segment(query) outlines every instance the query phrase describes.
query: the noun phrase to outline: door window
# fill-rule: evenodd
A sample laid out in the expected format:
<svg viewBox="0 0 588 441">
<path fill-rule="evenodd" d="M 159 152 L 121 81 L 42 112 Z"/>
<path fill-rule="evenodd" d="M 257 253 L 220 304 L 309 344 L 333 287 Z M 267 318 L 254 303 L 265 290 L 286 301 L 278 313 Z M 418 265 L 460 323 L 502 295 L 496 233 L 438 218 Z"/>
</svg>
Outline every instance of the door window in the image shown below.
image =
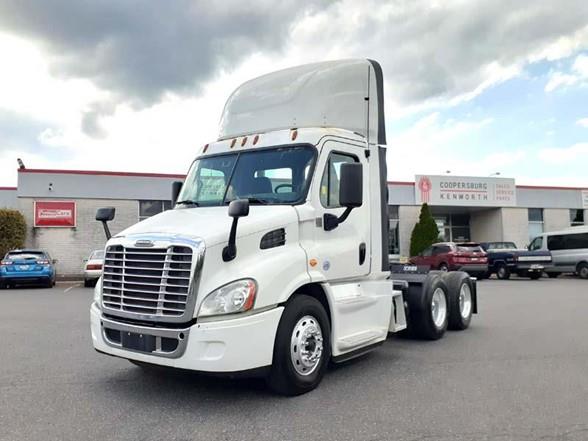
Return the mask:
<svg viewBox="0 0 588 441">
<path fill-rule="evenodd" d="M 339 189 L 341 165 L 345 163 L 351 163 L 358 162 L 358 158 L 353 155 L 335 152 L 332 152 L 329 156 L 323 175 L 321 182 L 320 193 L 320 201 L 324 208 L 336 208 L 341 207 L 339 200 Z"/>
</svg>

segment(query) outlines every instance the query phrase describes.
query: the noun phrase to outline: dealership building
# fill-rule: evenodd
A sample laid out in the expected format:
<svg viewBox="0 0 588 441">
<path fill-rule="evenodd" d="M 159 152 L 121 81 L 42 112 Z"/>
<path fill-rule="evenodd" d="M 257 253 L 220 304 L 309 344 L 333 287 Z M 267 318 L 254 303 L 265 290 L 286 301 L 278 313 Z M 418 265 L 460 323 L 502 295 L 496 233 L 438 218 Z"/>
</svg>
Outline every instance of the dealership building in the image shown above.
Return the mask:
<svg viewBox="0 0 588 441">
<path fill-rule="evenodd" d="M 497 177 L 462 177 L 449 175 L 417 175 L 414 182 L 388 182 L 390 235 L 389 252 L 392 258 L 408 256 L 411 232 L 419 216 L 421 203 L 428 202 L 440 231 L 440 240 L 453 241 L 511 241 L 523 247 L 537 234 L 585 224 L 588 219 L 588 188 L 515 185 L 515 180 Z M 185 175 L 62 170 L 19 169 L 17 187 L 0 187 L 0 207 L 16 208 L 25 216 L 27 223 L 26 247 L 46 249 L 57 262 L 57 273 L 63 277 L 80 276 L 84 261 L 93 249 L 104 248 L 105 238 L 103 228 L 94 218 L 97 209 L 104 206 L 116 207 L 116 216 L 110 227 L 112 232 L 116 233 L 137 222 L 170 208 L 171 183 L 183 179 Z"/>
</svg>

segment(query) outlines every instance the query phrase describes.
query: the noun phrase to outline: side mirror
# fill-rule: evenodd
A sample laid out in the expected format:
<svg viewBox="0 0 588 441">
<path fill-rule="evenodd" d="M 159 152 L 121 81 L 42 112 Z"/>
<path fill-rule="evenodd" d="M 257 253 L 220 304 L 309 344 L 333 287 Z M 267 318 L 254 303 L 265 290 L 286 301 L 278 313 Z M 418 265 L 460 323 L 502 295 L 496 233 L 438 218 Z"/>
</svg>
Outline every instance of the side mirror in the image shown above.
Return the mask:
<svg viewBox="0 0 588 441">
<path fill-rule="evenodd" d="M 340 205 L 347 208 L 342 215 L 338 217 L 329 213 L 325 213 L 323 219 L 323 227 L 326 232 L 334 229 L 346 220 L 353 208 L 361 207 L 363 200 L 363 166 L 359 163 L 346 163 L 341 165 L 340 173 L 339 192 L 339 201 Z"/>
<path fill-rule="evenodd" d="M 183 184 L 184 183 L 180 181 L 176 181 L 172 183 L 171 204 L 172 208 L 173 207 L 175 206 L 179 196 L 179 194 L 182 188 Z"/>
<path fill-rule="evenodd" d="M 228 214 L 230 217 L 237 218 L 247 216 L 249 213 L 249 199 L 240 199 L 238 200 L 234 200 L 230 202 L 228 210 Z"/>
<path fill-rule="evenodd" d="M 104 207 L 98 209 L 96 213 L 96 220 L 102 222 L 104 230 L 107 240 L 111 238 L 111 234 L 107 222 L 113 220 L 115 216 L 115 207 Z"/>
<path fill-rule="evenodd" d="M 223 249 L 222 254 L 223 261 L 227 262 L 233 260 L 236 256 L 237 252 L 236 245 L 236 234 L 238 219 L 249 215 L 249 199 L 240 199 L 238 200 L 234 200 L 229 204 L 228 215 L 233 218 L 227 246 Z"/>
<path fill-rule="evenodd" d="M 345 163 L 341 165 L 340 174 L 340 178 L 339 201 L 342 206 L 349 208 L 353 208 L 360 207 L 363 202 L 363 166 L 359 163 Z"/>
</svg>

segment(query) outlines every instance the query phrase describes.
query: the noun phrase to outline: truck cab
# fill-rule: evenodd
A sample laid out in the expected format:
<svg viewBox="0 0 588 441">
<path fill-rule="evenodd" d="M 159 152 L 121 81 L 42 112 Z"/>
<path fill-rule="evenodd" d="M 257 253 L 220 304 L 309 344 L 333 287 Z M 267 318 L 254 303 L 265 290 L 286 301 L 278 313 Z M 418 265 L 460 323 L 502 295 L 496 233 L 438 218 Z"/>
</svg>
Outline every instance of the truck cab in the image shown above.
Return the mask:
<svg viewBox="0 0 588 441">
<path fill-rule="evenodd" d="M 330 360 L 342 361 L 362 354 L 383 343 L 389 333 L 408 328 L 405 298 L 416 281 L 393 283 L 387 256 L 388 231 L 385 140 L 382 73 L 378 63 L 368 60 L 344 60 L 296 67 L 257 78 L 239 87 L 228 100 L 221 120 L 219 138 L 201 147 L 183 182 L 174 186 L 174 208 L 137 224 L 113 236 L 106 244 L 103 275 L 96 287 L 90 316 L 94 349 L 144 365 L 152 364 L 212 373 L 264 375 L 272 389 L 289 395 L 307 392 L 318 385 Z M 425 338 L 440 338 L 450 324 L 464 330 L 475 310 L 475 285 L 466 275 L 458 275 L 459 281 L 446 282 L 439 276 L 420 276 L 412 320 Z M 106 223 L 115 213 L 107 208 L 96 217 Z"/>
</svg>

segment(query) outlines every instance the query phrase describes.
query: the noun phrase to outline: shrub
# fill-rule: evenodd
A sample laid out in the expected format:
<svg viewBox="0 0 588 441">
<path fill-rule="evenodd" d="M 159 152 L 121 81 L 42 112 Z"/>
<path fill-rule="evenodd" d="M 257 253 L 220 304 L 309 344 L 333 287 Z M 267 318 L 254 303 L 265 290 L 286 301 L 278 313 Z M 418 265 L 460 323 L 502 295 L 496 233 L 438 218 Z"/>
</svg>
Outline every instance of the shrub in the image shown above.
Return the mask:
<svg viewBox="0 0 588 441">
<path fill-rule="evenodd" d="M 427 203 L 423 203 L 421 209 L 419 220 L 416 224 L 411 234 L 410 253 L 411 256 L 415 256 L 422 252 L 425 249 L 438 241 L 439 231 L 435 221 L 431 214 L 429 207 Z"/>
<path fill-rule="evenodd" d="M 9 251 L 16 248 L 23 248 L 26 236 L 26 224 L 24 216 L 18 210 L 0 209 L 0 260 Z"/>
</svg>

